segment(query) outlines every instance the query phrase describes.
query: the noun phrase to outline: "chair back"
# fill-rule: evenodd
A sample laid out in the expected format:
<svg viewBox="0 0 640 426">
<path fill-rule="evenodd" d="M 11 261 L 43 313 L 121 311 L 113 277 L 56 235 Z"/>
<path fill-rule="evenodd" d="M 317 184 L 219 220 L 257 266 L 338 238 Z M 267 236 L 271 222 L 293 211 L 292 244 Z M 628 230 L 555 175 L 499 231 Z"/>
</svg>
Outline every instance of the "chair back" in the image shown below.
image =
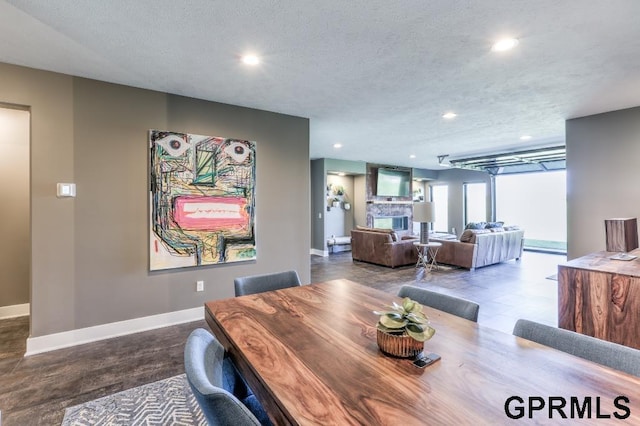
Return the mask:
<svg viewBox="0 0 640 426">
<path fill-rule="evenodd" d="M 295 270 L 281 272 L 261 275 L 250 276 L 235 278 L 234 280 L 235 296 L 240 296 L 293 287 L 302 285 L 301 284 L 299 277 Z"/>
<path fill-rule="evenodd" d="M 225 359 L 225 352 L 222 346 L 211 333 L 204 329 L 196 329 L 190 334 L 185 345 L 184 356 L 185 371 L 188 382 L 201 409 L 209 425 L 222 426 L 256 426 L 270 423 L 266 414 L 250 390 L 246 388 L 242 391 L 245 401 L 241 401 L 232 392 L 245 386 L 244 382 L 229 359 Z"/>
<path fill-rule="evenodd" d="M 591 361 L 621 371 L 640 377 L 640 350 L 635 349 L 568 330 L 546 325 L 523 319 L 518 319 L 513 330 L 514 335 Z"/>
<path fill-rule="evenodd" d="M 479 305 L 474 302 L 460 298 L 413 286 L 406 285 L 401 287 L 398 293 L 398 297 L 407 297 L 419 303 L 466 319 L 472 321 L 477 322 L 479 310 Z"/>
</svg>

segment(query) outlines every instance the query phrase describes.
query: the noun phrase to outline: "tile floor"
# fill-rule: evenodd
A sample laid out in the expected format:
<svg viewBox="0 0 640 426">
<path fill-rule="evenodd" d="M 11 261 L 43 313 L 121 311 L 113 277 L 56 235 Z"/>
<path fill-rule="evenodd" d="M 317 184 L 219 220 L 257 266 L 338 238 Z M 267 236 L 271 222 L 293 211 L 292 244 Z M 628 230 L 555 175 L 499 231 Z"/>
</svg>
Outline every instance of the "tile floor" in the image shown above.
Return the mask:
<svg viewBox="0 0 640 426">
<path fill-rule="evenodd" d="M 566 256 L 526 251 L 520 261 L 511 261 L 489 266 L 472 271 L 444 266 L 425 275 L 424 269 L 407 266 L 393 269 L 376 265 L 352 261 L 350 252 L 334 254 L 327 257 L 311 256 L 311 282 L 339 278 L 345 278 L 395 294 L 403 284 L 410 284 L 475 301 L 480 304 L 479 323 L 503 331 L 510 333 L 517 319 L 525 318 L 551 325 L 557 326 L 557 281 L 546 278 L 557 273 L 557 264 L 566 262 Z"/>
</svg>

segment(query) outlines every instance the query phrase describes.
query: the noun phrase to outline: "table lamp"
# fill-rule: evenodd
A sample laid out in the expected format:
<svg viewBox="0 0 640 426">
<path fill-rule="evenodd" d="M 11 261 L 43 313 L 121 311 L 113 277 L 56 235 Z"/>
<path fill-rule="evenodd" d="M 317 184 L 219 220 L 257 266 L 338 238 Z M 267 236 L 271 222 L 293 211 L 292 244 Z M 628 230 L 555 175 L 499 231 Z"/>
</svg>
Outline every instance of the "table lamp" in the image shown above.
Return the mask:
<svg viewBox="0 0 640 426">
<path fill-rule="evenodd" d="M 420 222 L 420 244 L 428 244 L 429 223 L 433 222 L 435 215 L 435 206 L 433 202 L 419 202 L 413 204 L 413 221 Z"/>
</svg>

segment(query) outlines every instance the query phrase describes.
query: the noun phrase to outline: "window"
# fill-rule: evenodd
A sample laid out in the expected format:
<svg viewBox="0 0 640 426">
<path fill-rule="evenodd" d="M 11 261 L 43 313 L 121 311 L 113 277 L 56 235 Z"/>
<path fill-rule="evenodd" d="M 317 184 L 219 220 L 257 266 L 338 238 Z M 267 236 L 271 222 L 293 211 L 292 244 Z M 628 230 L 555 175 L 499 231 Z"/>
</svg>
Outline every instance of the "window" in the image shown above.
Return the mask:
<svg viewBox="0 0 640 426">
<path fill-rule="evenodd" d="M 433 185 L 431 188 L 431 198 L 435 206 L 435 220 L 432 226 L 432 229 L 437 232 L 448 232 L 449 225 L 448 224 L 448 185 Z"/>
<path fill-rule="evenodd" d="M 525 232 L 525 247 L 565 252 L 567 247 L 566 196 L 566 170 L 559 171 L 506 175 L 496 175 L 496 219 L 510 225 L 519 225 Z"/>
<path fill-rule="evenodd" d="M 465 225 L 470 222 L 483 222 L 487 220 L 486 195 L 486 183 L 482 182 L 483 183 L 468 183 L 464 184 L 464 223 Z"/>
</svg>

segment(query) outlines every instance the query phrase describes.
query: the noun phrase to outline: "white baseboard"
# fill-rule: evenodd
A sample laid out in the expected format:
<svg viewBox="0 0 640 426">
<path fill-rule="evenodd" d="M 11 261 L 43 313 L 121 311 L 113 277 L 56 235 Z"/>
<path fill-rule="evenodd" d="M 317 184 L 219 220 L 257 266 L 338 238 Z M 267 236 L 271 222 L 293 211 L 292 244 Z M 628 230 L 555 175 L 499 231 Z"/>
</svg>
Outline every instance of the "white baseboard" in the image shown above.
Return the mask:
<svg viewBox="0 0 640 426">
<path fill-rule="evenodd" d="M 321 256 L 323 257 L 327 257 L 329 254 L 328 250 L 325 250 L 311 249 L 310 252 L 311 255 Z"/>
<path fill-rule="evenodd" d="M 40 353 L 120 336 L 154 329 L 204 319 L 204 306 L 195 308 L 155 315 L 95 326 L 72 330 L 36 337 L 28 337 L 27 342 L 27 348 L 25 356 L 29 356 Z"/>
<path fill-rule="evenodd" d="M 0 319 L 5 319 L 31 315 L 30 314 L 30 306 L 29 302 L 24 304 L 5 306 L 0 306 Z"/>
</svg>

